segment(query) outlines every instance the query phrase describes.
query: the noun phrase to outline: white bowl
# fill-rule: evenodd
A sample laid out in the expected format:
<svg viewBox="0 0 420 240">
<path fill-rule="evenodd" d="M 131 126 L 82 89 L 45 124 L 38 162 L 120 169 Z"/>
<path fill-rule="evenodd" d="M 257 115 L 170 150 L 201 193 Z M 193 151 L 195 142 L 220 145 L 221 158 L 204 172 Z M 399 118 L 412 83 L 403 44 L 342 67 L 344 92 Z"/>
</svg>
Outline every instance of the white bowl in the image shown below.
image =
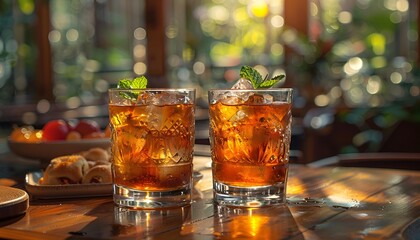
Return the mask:
<svg viewBox="0 0 420 240">
<path fill-rule="evenodd" d="M 106 138 L 99 138 L 97 139 L 91 139 L 67 141 L 54 141 L 34 143 L 30 143 L 18 142 L 8 139 L 8 145 L 11 151 L 18 156 L 30 159 L 35 159 L 48 162 L 52 159 L 56 157 L 67 155 L 75 154 L 97 147 L 107 149 L 110 147 L 110 139 Z"/>
</svg>

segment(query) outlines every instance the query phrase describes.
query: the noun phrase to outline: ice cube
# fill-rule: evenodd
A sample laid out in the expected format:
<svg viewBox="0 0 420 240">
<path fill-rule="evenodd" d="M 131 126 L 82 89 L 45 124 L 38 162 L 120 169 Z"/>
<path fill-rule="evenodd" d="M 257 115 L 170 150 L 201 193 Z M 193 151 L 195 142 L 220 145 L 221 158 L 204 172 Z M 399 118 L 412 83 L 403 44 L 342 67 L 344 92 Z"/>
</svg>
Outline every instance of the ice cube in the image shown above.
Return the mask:
<svg viewBox="0 0 420 240">
<path fill-rule="evenodd" d="M 223 104 L 228 105 L 236 105 L 240 104 L 244 102 L 244 100 L 238 96 L 233 95 L 231 94 L 227 94 L 223 96 L 222 96 L 220 100 Z"/>
<path fill-rule="evenodd" d="M 194 101 L 187 96 L 183 96 L 185 95 L 178 94 L 177 97 L 177 104 L 192 104 L 193 102 Z"/>
<path fill-rule="evenodd" d="M 229 120 L 230 122 L 234 122 L 239 121 L 245 118 L 247 115 L 244 111 L 240 110 L 236 112 L 237 113 L 233 115 Z"/>
<path fill-rule="evenodd" d="M 151 92 L 142 92 L 144 93 L 140 93 L 137 100 L 138 102 L 138 104 L 146 105 L 149 104 L 153 104 L 156 100 L 155 94 Z"/>
<path fill-rule="evenodd" d="M 272 95 L 268 94 L 263 94 L 264 102 L 265 104 L 269 104 L 274 102 L 274 97 Z"/>
<path fill-rule="evenodd" d="M 258 94 L 254 94 L 250 96 L 249 97 L 246 102 L 248 104 L 262 104 L 264 101 L 264 97 L 262 95 Z"/>
<path fill-rule="evenodd" d="M 147 125 L 151 130 L 155 130 L 159 131 L 163 128 L 166 117 L 165 113 L 161 107 L 158 107 L 153 105 L 149 105 L 148 107 L 147 105 Z"/>
<path fill-rule="evenodd" d="M 240 78 L 232 87 L 231 89 L 253 89 L 253 85 L 252 84 L 248 79 Z"/>
<path fill-rule="evenodd" d="M 248 104 L 266 104 L 273 103 L 273 96 L 272 96 L 268 94 L 262 94 L 264 95 L 258 94 L 254 94 L 250 96 L 249 96 L 246 102 Z"/>
<path fill-rule="evenodd" d="M 224 104 L 227 105 L 236 105 L 245 103 L 252 94 L 253 96 L 253 93 L 248 91 L 244 92 L 240 91 L 242 92 L 231 91 L 227 90 L 228 91 L 219 94 L 219 95 L 215 97 Z"/>
<path fill-rule="evenodd" d="M 188 103 L 192 103 L 192 100 L 187 96 L 182 95 L 182 94 L 166 92 L 163 92 L 159 93 L 144 93 L 139 99 L 139 103 L 143 104 L 162 105 L 183 104 Z"/>
</svg>

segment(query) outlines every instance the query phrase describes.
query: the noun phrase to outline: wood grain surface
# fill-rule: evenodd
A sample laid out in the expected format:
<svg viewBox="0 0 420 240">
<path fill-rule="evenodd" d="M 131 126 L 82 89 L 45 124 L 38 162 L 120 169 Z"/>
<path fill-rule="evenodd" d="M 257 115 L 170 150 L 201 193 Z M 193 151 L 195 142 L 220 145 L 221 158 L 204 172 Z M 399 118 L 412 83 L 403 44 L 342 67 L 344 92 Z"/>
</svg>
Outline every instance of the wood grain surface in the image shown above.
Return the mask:
<svg viewBox="0 0 420 240">
<path fill-rule="evenodd" d="M 149 237 L 155 239 L 235 239 L 239 238 L 276 239 L 403 239 L 420 234 L 420 230 L 409 224 L 418 224 L 420 213 L 420 172 L 414 171 L 358 168 L 311 168 L 300 165 L 292 165 L 290 169 L 288 188 L 288 203 L 284 206 L 260 208 L 261 209 L 229 208 L 214 205 L 212 200 L 211 179 L 211 171 L 206 167 L 210 158 L 197 158 L 195 168 L 203 172 L 203 178 L 196 185 L 193 204 L 187 207 L 165 210 L 133 210 L 117 207 L 113 204 L 112 197 L 83 198 L 44 200 L 38 199 L 30 201 L 30 206 L 24 215 L 0 221 L 0 238 L 13 239 L 65 239 L 69 238 L 92 239 L 140 239 Z"/>
</svg>

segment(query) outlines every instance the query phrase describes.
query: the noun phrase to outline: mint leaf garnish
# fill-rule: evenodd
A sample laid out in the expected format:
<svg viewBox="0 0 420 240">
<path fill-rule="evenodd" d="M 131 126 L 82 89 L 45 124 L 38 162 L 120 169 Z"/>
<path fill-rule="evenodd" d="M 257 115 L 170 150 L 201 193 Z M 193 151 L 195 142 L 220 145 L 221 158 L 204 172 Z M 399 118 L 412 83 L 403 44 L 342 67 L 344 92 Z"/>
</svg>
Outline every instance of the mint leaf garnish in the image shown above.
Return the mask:
<svg viewBox="0 0 420 240">
<path fill-rule="evenodd" d="M 147 87 L 147 78 L 143 76 L 142 76 L 131 79 L 121 79 L 118 83 L 117 88 L 126 89 L 143 89 Z"/>
<path fill-rule="evenodd" d="M 122 89 L 133 89 L 132 91 L 122 92 L 121 91 L 121 96 L 128 99 L 135 100 L 137 99 L 140 92 L 138 89 L 145 89 L 147 86 L 147 78 L 143 76 L 142 76 L 131 79 L 122 79 L 118 82 L 117 87 L 117 88 Z"/>
<path fill-rule="evenodd" d="M 253 68 L 249 66 L 242 66 L 241 70 L 240 71 L 240 77 L 243 78 L 250 80 L 254 88 L 256 90 L 263 80 L 262 76 L 261 75 L 258 71 Z"/>
<path fill-rule="evenodd" d="M 242 66 L 241 70 L 240 71 L 240 77 L 243 78 L 248 79 L 252 84 L 254 89 L 265 88 L 269 88 L 273 86 L 285 77 L 285 75 L 279 75 L 269 79 L 267 77 L 263 79 L 260 73 L 255 69 L 249 66 Z"/>
<path fill-rule="evenodd" d="M 275 85 L 276 84 L 286 76 L 284 75 L 278 75 L 273 78 L 272 79 L 263 81 L 258 87 L 259 88 L 269 88 Z"/>
</svg>

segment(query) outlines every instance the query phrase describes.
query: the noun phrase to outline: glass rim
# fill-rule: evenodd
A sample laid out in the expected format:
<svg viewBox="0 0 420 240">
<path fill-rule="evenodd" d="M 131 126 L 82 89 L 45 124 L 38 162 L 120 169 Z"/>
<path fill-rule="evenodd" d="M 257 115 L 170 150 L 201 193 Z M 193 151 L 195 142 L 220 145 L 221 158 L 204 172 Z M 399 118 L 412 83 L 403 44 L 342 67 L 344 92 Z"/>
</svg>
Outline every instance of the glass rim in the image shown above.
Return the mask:
<svg viewBox="0 0 420 240">
<path fill-rule="evenodd" d="M 176 92 L 185 91 L 190 92 L 194 92 L 197 90 L 194 88 L 142 88 L 144 89 L 136 88 L 131 89 L 115 88 L 110 88 L 109 87 L 108 92 L 125 91 L 136 91 L 155 92 L 164 92 L 162 91 L 169 92 Z"/>
<path fill-rule="evenodd" d="M 210 92 L 226 92 L 230 91 L 235 92 L 292 92 L 293 90 L 293 88 L 269 88 L 265 89 L 211 89 L 207 91 Z"/>
</svg>

